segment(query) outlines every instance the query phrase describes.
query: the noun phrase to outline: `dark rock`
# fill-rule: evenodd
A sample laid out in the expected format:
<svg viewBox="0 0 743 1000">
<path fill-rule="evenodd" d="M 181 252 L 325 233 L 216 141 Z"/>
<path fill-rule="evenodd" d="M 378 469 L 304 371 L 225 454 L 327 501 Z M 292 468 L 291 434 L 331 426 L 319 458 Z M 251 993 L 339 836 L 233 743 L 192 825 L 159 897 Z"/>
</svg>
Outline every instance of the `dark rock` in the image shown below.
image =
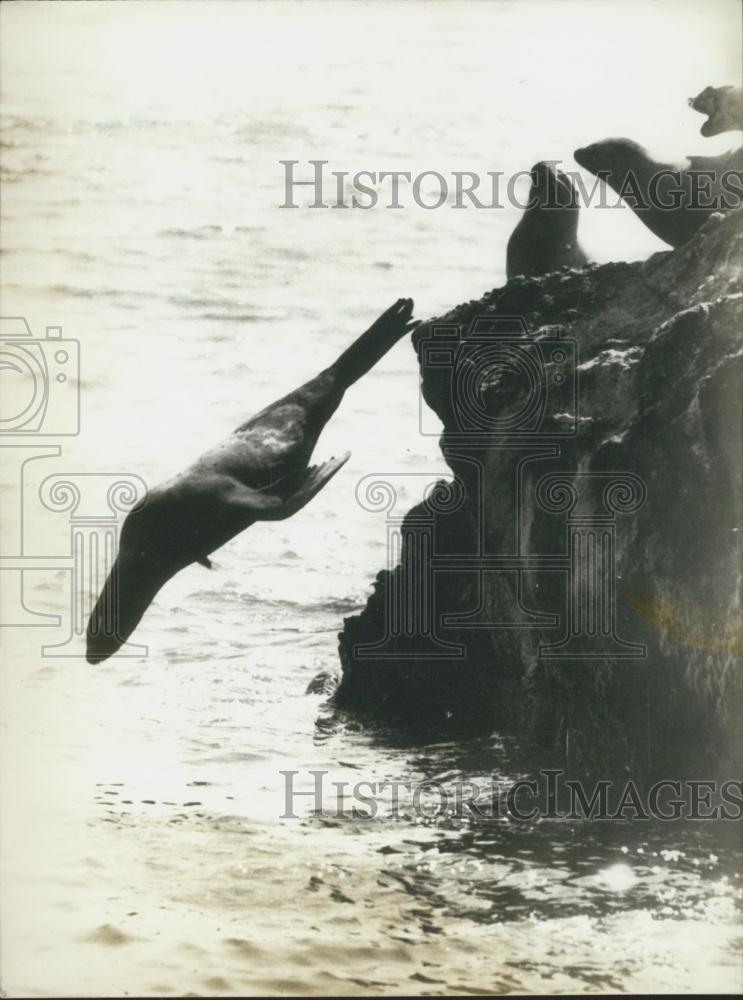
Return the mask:
<svg viewBox="0 0 743 1000">
<path fill-rule="evenodd" d="M 688 245 L 638 263 L 609 264 L 514 281 L 415 330 L 414 342 L 421 359 L 422 395 L 444 424 L 441 448 L 463 497 L 460 506 L 426 500 L 409 511 L 402 527 L 401 564 L 379 573 L 364 612 L 346 619 L 339 641 L 343 676 L 334 700 L 339 708 L 382 722 L 447 731 L 482 726 L 516 734 L 538 748 L 585 767 L 612 766 L 652 773 L 682 767 L 726 776 L 739 755 L 741 727 L 740 514 L 743 210 L 711 218 Z M 540 351 L 540 373 L 503 359 L 508 335 L 523 355 Z M 498 329 L 515 329 L 513 317 L 522 317 L 529 329 L 519 338 Z M 391 621 L 390 610 L 408 597 L 401 620 Z M 428 585 L 433 625 L 416 608 L 425 606 Z M 542 394 L 540 404 L 528 409 L 534 384 Z M 357 649 L 384 641 L 383 655 Z M 435 565 L 427 564 L 423 536 L 428 538 Z M 445 343 L 459 345 L 447 363 Z M 569 342 L 578 346 L 573 365 Z"/>
</svg>

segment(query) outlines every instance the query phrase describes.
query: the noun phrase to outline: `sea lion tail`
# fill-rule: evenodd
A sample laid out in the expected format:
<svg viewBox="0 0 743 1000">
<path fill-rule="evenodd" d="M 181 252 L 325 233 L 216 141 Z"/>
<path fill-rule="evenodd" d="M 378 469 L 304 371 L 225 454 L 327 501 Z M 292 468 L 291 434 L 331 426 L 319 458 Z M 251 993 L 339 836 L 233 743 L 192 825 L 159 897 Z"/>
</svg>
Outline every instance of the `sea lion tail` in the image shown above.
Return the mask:
<svg viewBox="0 0 743 1000">
<path fill-rule="evenodd" d="M 351 385 L 370 370 L 404 335 L 412 330 L 418 323 L 411 320 L 413 309 L 413 299 L 399 299 L 394 305 L 384 312 L 368 330 L 364 333 L 346 350 L 338 358 L 331 368 L 340 378 L 345 388 Z"/>
</svg>

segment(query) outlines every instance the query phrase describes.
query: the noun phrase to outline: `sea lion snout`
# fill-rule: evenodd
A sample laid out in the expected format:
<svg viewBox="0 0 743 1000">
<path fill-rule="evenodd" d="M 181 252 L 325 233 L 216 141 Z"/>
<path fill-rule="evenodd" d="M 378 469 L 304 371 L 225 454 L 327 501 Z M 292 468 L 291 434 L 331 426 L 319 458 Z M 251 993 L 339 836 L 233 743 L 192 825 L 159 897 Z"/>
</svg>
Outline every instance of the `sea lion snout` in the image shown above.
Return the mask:
<svg viewBox="0 0 743 1000">
<path fill-rule="evenodd" d="M 532 196 L 529 201 L 534 207 L 567 209 L 578 208 L 577 190 L 571 178 L 553 163 L 548 161 L 540 161 L 532 167 L 530 174 L 532 183 Z"/>
<path fill-rule="evenodd" d="M 743 88 L 728 85 L 716 88 L 708 86 L 695 97 L 689 99 L 689 106 L 694 110 L 706 116 L 707 120 L 701 125 L 700 132 L 705 138 L 731 131 L 738 131 L 743 130 Z"/>
<path fill-rule="evenodd" d="M 576 162 L 583 168 L 607 181 L 614 172 L 623 173 L 630 169 L 636 170 L 650 162 L 646 151 L 638 144 L 631 140 L 623 138 L 609 138 L 575 150 L 573 155 Z"/>
<path fill-rule="evenodd" d="M 160 573 L 160 567 L 147 564 L 143 559 L 130 559 L 125 551 L 119 554 L 90 617 L 86 632 L 86 660 L 92 664 L 100 663 L 112 656 L 129 638 L 152 602 L 155 596 L 171 574 Z"/>
<path fill-rule="evenodd" d="M 90 617 L 86 633 L 86 660 L 92 664 L 101 663 L 115 653 L 127 641 L 162 586 L 180 567 L 171 533 L 167 528 L 158 495 L 149 494 L 147 501 L 130 512 L 123 525 L 118 555 Z"/>
<path fill-rule="evenodd" d="M 554 175 L 554 169 L 552 164 L 546 161 L 539 161 L 533 165 L 530 172 L 532 180 L 536 181 L 547 178 Z"/>
<path fill-rule="evenodd" d="M 102 631 L 93 634 L 89 627 L 86 637 L 86 659 L 89 664 L 94 665 L 104 662 L 118 650 L 122 644 L 114 635 L 106 633 Z"/>
<path fill-rule="evenodd" d="M 717 93 L 714 87 L 708 86 L 697 95 L 688 99 L 688 103 L 691 108 L 703 114 L 711 114 L 715 109 L 717 102 Z M 726 88 L 719 88 L 722 90 Z"/>
<path fill-rule="evenodd" d="M 583 169 L 595 175 L 602 169 L 605 173 L 611 169 L 609 163 L 613 160 L 613 156 L 607 151 L 602 152 L 598 144 L 592 144 L 581 148 L 576 149 L 573 155 L 576 162 Z"/>
</svg>

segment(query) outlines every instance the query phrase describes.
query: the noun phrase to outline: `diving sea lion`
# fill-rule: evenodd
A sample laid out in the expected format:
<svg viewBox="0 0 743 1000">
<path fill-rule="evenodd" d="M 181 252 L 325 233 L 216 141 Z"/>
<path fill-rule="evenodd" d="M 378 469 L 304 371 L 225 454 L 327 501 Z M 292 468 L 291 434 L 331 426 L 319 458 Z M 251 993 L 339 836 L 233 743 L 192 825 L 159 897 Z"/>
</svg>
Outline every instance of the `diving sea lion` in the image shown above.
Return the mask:
<svg viewBox="0 0 743 1000">
<path fill-rule="evenodd" d="M 688 157 L 684 167 L 655 161 L 641 145 L 627 138 L 613 138 L 600 141 L 574 152 L 578 164 L 608 183 L 627 203 L 652 232 L 673 247 L 686 243 L 713 213 L 739 207 L 743 202 L 743 148 L 714 157 Z"/>
<path fill-rule="evenodd" d="M 581 267 L 589 261 L 577 241 L 579 206 L 575 186 L 570 178 L 551 164 L 541 161 L 531 169 L 531 187 L 528 204 L 508 241 L 506 269 L 508 280 L 517 275 L 531 276 L 545 274 L 565 266 Z"/>
<path fill-rule="evenodd" d="M 286 519 L 307 504 L 347 461 L 349 453 L 316 466 L 307 466 L 321 431 L 342 400 L 346 389 L 374 366 L 395 343 L 418 324 L 412 321 L 413 299 L 399 299 L 329 367 L 306 384 L 259 412 L 176 477 L 150 491 L 142 504 L 130 512 L 123 525 L 118 556 L 91 615 L 87 629 L 87 661 L 97 664 L 113 654 L 130 636 L 160 588 L 180 570 L 195 561 L 209 567 L 209 555 L 256 521 Z"/>
<path fill-rule="evenodd" d="M 731 131 L 743 130 L 743 87 L 726 86 L 715 88 L 708 86 L 694 98 L 690 98 L 688 102 L 692 109 L 708 116 L 707 120 L 701 125 L 700 132 L 702 136 L 709 137 Z"/>
</svg>

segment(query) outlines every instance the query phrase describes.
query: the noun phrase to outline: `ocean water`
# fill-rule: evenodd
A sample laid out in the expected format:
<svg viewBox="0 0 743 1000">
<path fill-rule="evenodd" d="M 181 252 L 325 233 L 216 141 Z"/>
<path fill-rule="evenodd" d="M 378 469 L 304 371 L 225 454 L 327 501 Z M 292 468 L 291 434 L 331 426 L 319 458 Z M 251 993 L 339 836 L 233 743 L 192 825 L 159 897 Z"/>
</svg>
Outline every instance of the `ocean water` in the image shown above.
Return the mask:
<svg viewBox="0 0 743 1000">
<path fill-rule="evenodd" d="M 417 363 L 410 345 L 402 342 L 346 398 L 317 447 L 318 460 L 351 449 L 352 459 L 316 500 L 290 521 L 255 526 L 215 555 L 213 571 L 191 566 L 162 590 L 134 637 L 149 654 L 90 667 L 78 658 L 41 655 L 41 646 L 63 641 L 70 623 L 69 521 L 34 502 L 40 480 L 54 472 L 98 481 L 110 473 L 161 482 L 255 411 L 320 370 L 398 296 L 413 296 L 420 319 L 442 312 L 505 281 L 505 244 L 520 210 L 422 210 L 407 193 L 403 210 L 284 209 L 283 160 L 327 159 L 329 170 L 519 171 L 544 158 L 571 162 L 571 149 L 607 135 L 629 135 L 666 157 L 724 150 L 732 137 L 703 141 L 685 98 L 740 77 L 738 7 L 728 3 L 527 3 L 476 4 L 22 4 L 2 8 L 2 314 L 25 317 L 38 337 L 51 325 L 80 342 L 81 433 L 37 440 L 62 451 L 29 464 L 23 478 L 24 549 L 41 567 L 25 576 L 24 600 L 33 613 L 62 616 L 61 627 L 3 629 L 2 987 L 12 995 L 444 994 L 448 993 L 735 990 L 741 987 L 737 842 L 708 827 L 487 823 L 403 814 L 318 816 L 311 797 L 297 799 L 297 818 L 285 818 L 284 770 L 297 771 L 297 789 L 311 790 L 310 770 L 328 771 L 326 782 L 401 778 L 476 779 L 494 772 L 507 781 L 517 775 L 513 748 L 501 736 L 420 744 L 332 717 L 321 694 L 304 693 L 316 673 L 336 669 L 341 618 L 361 607 L 386 554 L 384 518 L 357 503 L 356 484 L 372 472 L 401 483 L 401 509 L 418 500 L 419 483 L 447 474 L 434 435 L 421 435 Z M 628 211 L 588 209 L 581 218 L 581 238 L 597 261 L 636 259 L 664 248 Z M 17 454 L 4 450 L 6 512 L 18 502 Z M 16 552 L 18 526 L 4 514 L 5 551 Z"/>
</svg>

